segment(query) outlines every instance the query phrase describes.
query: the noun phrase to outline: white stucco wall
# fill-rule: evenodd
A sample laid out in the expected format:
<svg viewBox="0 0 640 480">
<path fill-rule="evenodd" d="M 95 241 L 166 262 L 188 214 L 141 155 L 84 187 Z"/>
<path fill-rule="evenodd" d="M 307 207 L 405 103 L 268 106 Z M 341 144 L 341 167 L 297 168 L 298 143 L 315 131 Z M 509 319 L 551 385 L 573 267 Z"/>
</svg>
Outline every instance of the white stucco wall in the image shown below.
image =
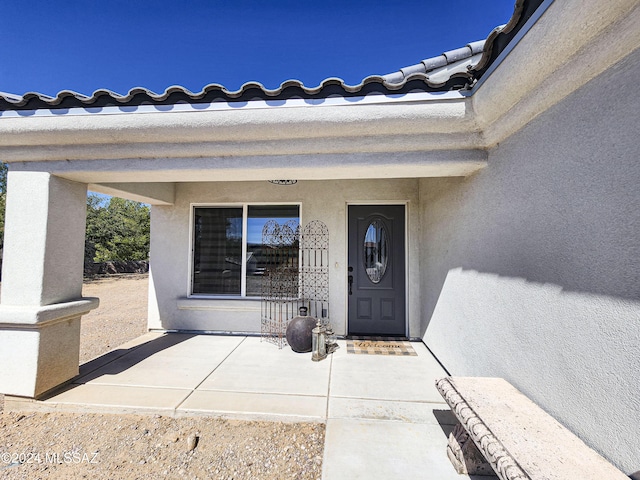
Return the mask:
<svg viewBox="0 0 640 480">
<path fill-rule="evenodd" d="M 220 204 L 246 202 L 301 202 L 302 225 L 312 220 L 321 220 L 327 224 L 330 234 L 330 317 L 337 334 L 344 334 L 346 327 L 346 281 L 347 277 L 346 248 L 347 203 L 378 203 L 407 202 L 408 235 L 408 250 L 410 258 L 418 259 L 418 179 L 395 179 L 391 180 L 375 180 L 301 181 L 291 186 L 277 186 L 264 181 L 247 182 L 181 183 L 176 185 L 174 206 L 153 206 L 151 222 L 151 273 L 149 311 L 149 328 L 154 329 L 170 329 L 242 332 L 260 332 L 260 299 L 187 299 L 191 248 L 189 241 L 191 204 Z M 408 263 L 408 292 L 409 304 L 408 315 L 411 336 L 420 336 L 419 287 L 419 268 L 416 260 Z"/>
<path fill-rule="evenodd" d="M 98 305 L 98 299 L 82 298 L 82 275 L 86 212 L 86 185 L 55 177 L 46 172 L 10 171 L 8 175 L 8 189 L 2 272 L 2 298 L 0 308 L 0 393 L 36 397 L 78 375 L 80 343 L 80 317 Z"/>
<path fill-rule="evenodd" d="M 421 256 L 422 308 L 424 340 L 453 376 L 503 376 L 629 475 L 640 471 L 640 278 L 640 144 L 638 139 L 640 99 L 635 93 L 640 72 L 640 50 L 531 122 L 527 127 L 490 151 L 488 168 L 467 179 L 421 179 L 420 188 L 423 227 Z"/>
<path fill-rule="evenodd" d="M 81 297 L 85 223 L 86 217 L 86 185 L 61 179 L 44 172 L 20 172 L 10 171 L 8 175 L 8 191 L 6 211 L 6 228 L 4 241 L 2 304 L 40 306 L 76 300 Z"/>
</svg>

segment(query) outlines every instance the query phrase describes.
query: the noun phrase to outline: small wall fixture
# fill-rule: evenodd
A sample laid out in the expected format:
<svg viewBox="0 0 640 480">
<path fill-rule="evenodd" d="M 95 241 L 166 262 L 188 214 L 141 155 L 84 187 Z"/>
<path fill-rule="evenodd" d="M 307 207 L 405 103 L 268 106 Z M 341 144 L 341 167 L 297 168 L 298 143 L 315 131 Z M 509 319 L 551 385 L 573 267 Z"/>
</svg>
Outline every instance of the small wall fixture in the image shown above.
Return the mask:
<svg viewBox="0 0 640 480">
<path fill-rule="evenodd" d="M 269 180 L 270 183 L 278 185 L 293 185 L 297 183 L 297 180 Z"/>
</svg>

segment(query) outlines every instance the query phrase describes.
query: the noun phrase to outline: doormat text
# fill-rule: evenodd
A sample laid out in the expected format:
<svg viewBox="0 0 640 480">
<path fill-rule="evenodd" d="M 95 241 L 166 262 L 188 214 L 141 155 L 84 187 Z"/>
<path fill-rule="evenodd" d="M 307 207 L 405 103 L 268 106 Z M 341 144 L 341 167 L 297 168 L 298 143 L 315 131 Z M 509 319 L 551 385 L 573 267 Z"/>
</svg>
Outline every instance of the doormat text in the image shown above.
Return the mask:
<svg viewBox="0 0 640 480">
<path fill-rule="evenodd" d="M 347 354 L 379 355 L 412 356 L 417 356 L 417 355 L 410 342 L 406 341 L 386 340 L 379 340 L 359 339 L 355 338 L 353 339 L 347 340 Z"/>
</svg>

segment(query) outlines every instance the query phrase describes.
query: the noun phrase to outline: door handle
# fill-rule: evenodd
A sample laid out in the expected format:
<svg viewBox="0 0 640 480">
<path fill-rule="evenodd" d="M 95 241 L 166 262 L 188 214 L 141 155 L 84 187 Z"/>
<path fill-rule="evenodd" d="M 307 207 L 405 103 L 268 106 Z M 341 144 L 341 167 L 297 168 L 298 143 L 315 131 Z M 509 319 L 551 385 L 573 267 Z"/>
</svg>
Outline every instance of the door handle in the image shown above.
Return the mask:
<svg viewBox="0 0 640 480">
<path fill-rule="evenodd" d="M 352 295 L 353 276 L 352 274 L 348 275 L 348 285 L 349 289 L 348 294 L 351 295 Z M 348 267 L 348 270 L 350 273 L 353 272 L 353 267 L 349 266 L 351 267 Z"/>
</svg>

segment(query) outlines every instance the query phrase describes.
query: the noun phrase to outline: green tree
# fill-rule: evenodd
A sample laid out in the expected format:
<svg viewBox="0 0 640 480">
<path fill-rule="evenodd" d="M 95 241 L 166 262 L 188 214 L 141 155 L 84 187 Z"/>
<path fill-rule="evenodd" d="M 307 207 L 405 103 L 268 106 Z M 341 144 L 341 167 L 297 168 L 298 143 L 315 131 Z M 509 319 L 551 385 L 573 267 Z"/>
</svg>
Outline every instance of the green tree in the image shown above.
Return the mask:
<svg viewBox="0 0 640 480">
<path fill-rule="evenodd" d="M 0 193 L 4 194 L 5 192 L 6 194 L 8 168 L 7 164 L 0 162 Z"/>
<path fill-rule="evenodd" d="M 6 198 L 6 194 L 4 191 L 0 193 L 0 251 L 3 247 L 4 243 L 4 234 L 5 218 Z"/>
<path fill-rule="evenodd" d="M 85 251 L 85 260 L 101 262 L 115 260 L 127 261 L 132 260 L 147 260 L 149 253 L 150 217 L 150 207 L 141 203 L 113 197 L 109 201 L 91 193 L 87 199 L 87 221 Z"/>
<path fill-rule="evenodd" d="M 85 265 L 96 261 L 100 262 L 114 260 L 147 260 L 149 255 L 150 221 L 150 209 L 148 205 L 114 197 L 109 200 L 94 194 L 89 194 L 87 198 L 87 220 L 85 244 Z M 0 249 L 3 249 L 4 237 L 7 173 L 8 169 L 6 164 L 0 162 Z"/>
<path fill-rule="evenodd" d="M 7 164 L 0 162 L 0 250 L 3 248 L 4 242 L 5 209 L 6 207 L 6 198 L 7 176 L 8 168 Z"/>
</svg>

